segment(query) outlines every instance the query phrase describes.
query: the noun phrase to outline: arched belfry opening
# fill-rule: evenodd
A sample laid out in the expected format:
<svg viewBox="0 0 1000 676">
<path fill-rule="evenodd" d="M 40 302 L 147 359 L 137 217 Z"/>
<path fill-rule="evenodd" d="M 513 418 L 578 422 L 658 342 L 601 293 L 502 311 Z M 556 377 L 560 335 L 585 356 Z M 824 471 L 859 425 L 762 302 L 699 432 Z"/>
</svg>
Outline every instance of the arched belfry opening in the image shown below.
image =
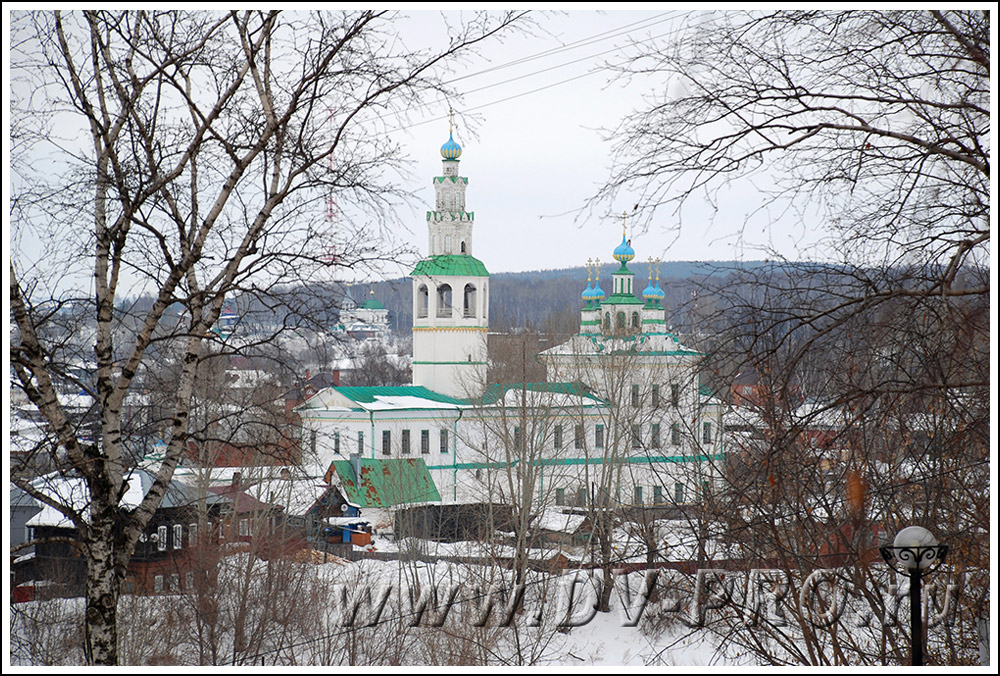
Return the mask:
<svg viewBox="0 0 1000 676">
<path fill-rule="evenodd" d="M 477 290 L 474 284 L 469 283 L 464 286 L 463 301 L 463 317 L 467 318 L 476 317 L 477 299 Z"/>
<path fill-rule="evenodd" d="M 452 289 L 450 285 L 446 284 L 442 284 L 437 289 L 437 317 L 442 318 L 447 318 L 452 316 Z"/>
<path fill-rule="evenodd" d="M 429 297 L 427 285 L 421 284 L 418 289 L 417 294 L 417 318 L 426 318 L 428 315 L 428 307 Z"/>
</svg>

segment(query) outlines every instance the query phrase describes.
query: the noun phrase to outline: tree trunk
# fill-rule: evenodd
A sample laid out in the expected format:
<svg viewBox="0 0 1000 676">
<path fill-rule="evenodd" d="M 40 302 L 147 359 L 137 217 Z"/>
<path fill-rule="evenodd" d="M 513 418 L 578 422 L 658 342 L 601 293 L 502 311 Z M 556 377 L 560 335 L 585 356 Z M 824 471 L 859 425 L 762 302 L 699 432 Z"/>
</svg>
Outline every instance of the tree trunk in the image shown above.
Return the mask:
<svg viewBox="0 0 1000 676">
<path fill-rule="evenodd" d="M 87 573 L 85 627 L 85 657 L 88 665 L 118 665 L 118 643 L 117 620 L 118 600 L 124 576 L 115 564 L 113 534 L 108 524 L 101 524 L 105 527 L 93 526 L 93 537 L 88 544 L 89 553 Z"/>
</svg>

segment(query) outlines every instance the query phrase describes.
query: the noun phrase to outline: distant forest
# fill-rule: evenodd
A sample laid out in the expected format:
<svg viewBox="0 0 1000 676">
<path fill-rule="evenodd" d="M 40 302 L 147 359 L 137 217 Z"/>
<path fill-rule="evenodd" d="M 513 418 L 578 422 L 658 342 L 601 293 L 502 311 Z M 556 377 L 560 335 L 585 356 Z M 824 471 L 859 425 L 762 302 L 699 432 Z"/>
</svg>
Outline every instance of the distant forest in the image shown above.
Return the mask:
<svg viewBox="0 0 1000 676">
<path fill-rule="evenodd" d="M 490 331 L 503 332 L 532 329 L 556 333 L 574 333 L 578 327 L 581 294 L 587 286 L 587 271 L 584 266 L 562 269 L 490 274 Z M 767 265 L 765 261 L 731 262 L 668 262 L 660 264 L 660 285 L 666 294 L 663 304 L 667 311 L 668 324 L 686 333 L 707 318 L 712 300 L 696 293 L 710 281 L 713 285 L 739 269 L 746 270 Z M 403 335 L 408 334 L 412 324 L 412 285 L 409 278 L 398 278 L 390 280 L 351 286 L 349 292 L 358 303 L 363 302 L 371 290 L 389 311 L 389 318 L 393 331 Z M 634 288 L 638 297 L 649 282 L 647 265 L 632 263 L 630 268 L 635 275 Z M 611 275 L 619 267 L 616 263 L 600 267 L 600 283 L 606 295 L 610 292 Z"/>
</svg>

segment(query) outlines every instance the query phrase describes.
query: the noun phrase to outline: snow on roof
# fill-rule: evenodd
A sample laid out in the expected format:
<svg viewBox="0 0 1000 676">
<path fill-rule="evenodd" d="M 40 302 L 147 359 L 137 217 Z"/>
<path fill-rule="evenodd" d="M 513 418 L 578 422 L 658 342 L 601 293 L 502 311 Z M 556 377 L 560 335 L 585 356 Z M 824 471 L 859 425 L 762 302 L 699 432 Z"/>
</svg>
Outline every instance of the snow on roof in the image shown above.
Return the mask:
<svg viewBox="0 0 1000 676">
<path fill-rule="evenodd" d="M 368 519 L 357 516 L 353 517 L 339 516 L 341 517 L 329 517 L 325 520 L 327 524 L 334 527 L 340 527 L 349 526 L 357 524 L 363 525 L 369 523 Z"/>
<path fill-rule="evenodd" d="M 31 484 L 35 489 L 72 509 L 87 520 L 89 514 L 90 498 L 89 490 L 84 479 L 77 477 L 64 477 L 55 472 L 33 480 Z M 135 469 L 126 478 L 126 487 L 119 504 L 126 509 L 134 509 L 139 506 L 156 478 L 149 472 L 141 469 Z M 30 527 L 46 526 L 60 528 L 72 528 L 74 523 L 61 512 L 50 505 L 38 501 L 42 508 L 40 512 L 27 521 L 26 525 Z M 161 507 L 167 508 L 194 503 L 194 497 L 190 487 L 176 481 L 171 481 L 164 495 Z"/>
<path fill-rule="evenodd" d="M 586 518 L 584 515 L 576 514 L 567 514 L 552 510 L 546 510 L 537 516 L 533 523 L 534 527 L 539 529 L 567 533 L 572 533 L 576 531 Z"/>
<path fill-rule="evenodd" d="M 270 494 L 273 493 L 273 503 L 284 506 L 286 514 L 293 515 L 304 515 L 331 487 L 319 479 L 305 478 L 307 479 L 288 479 L 269 482 L 266 487 Z"/>
</svg>

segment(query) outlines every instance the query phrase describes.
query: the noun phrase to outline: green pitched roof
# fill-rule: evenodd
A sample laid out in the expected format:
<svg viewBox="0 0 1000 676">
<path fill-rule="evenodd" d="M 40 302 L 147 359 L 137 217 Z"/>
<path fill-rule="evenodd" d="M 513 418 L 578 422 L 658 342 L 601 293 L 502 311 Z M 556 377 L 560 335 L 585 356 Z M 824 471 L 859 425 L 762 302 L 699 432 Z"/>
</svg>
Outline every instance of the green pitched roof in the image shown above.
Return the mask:
<svg viewBox="0 0 1000 676">
<path fill-rule="evenodd" d="M 487 405 L 492 404 L 500 400 L 507 391 L 524 389 L 533 392 L 546 392 L 571 395 L 592 400 L 593 402 L 603 404 L 603 400 L 599 399 L 580 382 L 542 382 L 538 383 L 527 383 L 495 384 L 489 385 L 483 395 L 482 404 Z"/>
<path fill-rule="evenodd" d="M 379 396 L 388 397 L 398 397 L 403 396 L 423 398 L 433 401 L 458 405 L 467 404 L 468 400 L 455 398 L 435 392 L 423 386 L 365 386 L 361 387 L 335 387 L 335 391 L 352 400 L 359 403 L 374 403 Z"/>
<path fill-rule="evenodd" d="M 385 309 L 384 305 L 378 300 L 373 298 L 370 298 L 361 305 L 361 309 L 381 310 Z"/>
<path fill-rule="evenodd" d="M 481 261 L 469 255 L 446 255 L 432 256 L 419 262 L 410 276 L 489 276 L 487 269 Z"/>
<path fill-rule="evenodd" d="M 363 507 L 389 507 L 404 503 L 441 501 L 441 497 L 431 477 L 423 459 L 387 459 L 383 460 L 362 458 L 360 462 L 361 466 L 361 476 L 359 481 L 349 460 L 336 461 L 332 463 L 346 494 L 348 500 Z"/>
</svg>

